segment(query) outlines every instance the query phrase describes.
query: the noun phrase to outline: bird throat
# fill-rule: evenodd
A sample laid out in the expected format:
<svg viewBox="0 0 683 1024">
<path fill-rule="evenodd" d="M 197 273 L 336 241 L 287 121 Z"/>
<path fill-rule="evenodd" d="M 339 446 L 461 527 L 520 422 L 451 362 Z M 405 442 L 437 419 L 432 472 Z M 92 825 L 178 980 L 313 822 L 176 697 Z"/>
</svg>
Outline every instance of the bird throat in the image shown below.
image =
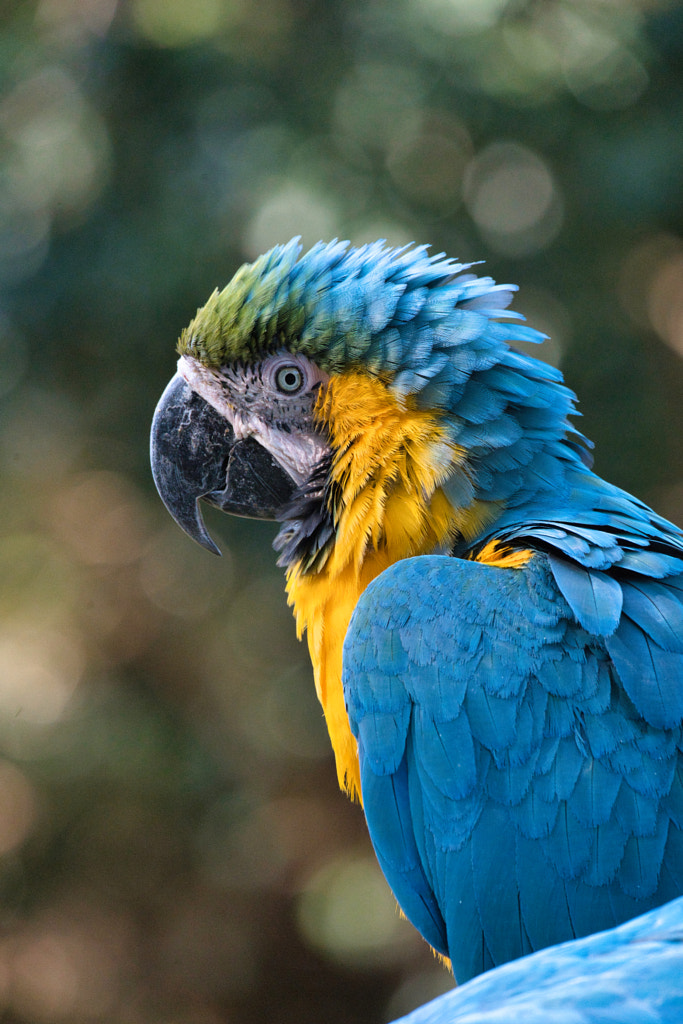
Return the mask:
<svg viewBox="0 0 683 1024">
<path fill-rule="evenodd" d="M 327 434 L 334 454 L 330 472 L 329 509 L 335 528 L 335 540 L 323 565 L 308 572 L 301 561 L 289 567 L 287 574 L 287 595 L 294 608 L 299 638 L 306 632 L 317 693 L 323 707 L 335 756 L 340 787 L 360 802 L 361 798 L 357 745 L 350 728 L 342 686 L 342 653 L 344 640 L 355 605 L 368 584 L 386 568 L 400 559 L 451 548 L 457 536 L 474 537 L 488 516 L 485 503 L 474 501 L 467 509 L 455 509 L 440 486 L 457 468 L 466 468 L 465 451 L 449 439 L 444 421 L 438 413 L 417 409 L 407 400 L 396 396 L 385 383 L 354 370 L 332 378 L 318 399 L 316 418 Z"/>
</svg>

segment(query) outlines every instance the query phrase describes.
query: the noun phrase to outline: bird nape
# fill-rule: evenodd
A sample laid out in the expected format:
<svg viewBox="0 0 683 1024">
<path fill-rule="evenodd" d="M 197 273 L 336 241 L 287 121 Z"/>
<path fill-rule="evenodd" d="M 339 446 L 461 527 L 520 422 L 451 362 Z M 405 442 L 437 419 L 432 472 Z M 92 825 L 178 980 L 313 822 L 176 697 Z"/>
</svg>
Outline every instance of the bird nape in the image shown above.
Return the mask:
<svg viewBox="0 0 683 1024">
<path fill-rule="evenodd" d="M 216 290 L 180 337 L 178 370 L 157 406 L 152 432 L 152 464 L 157 488 L 171 515 L 201 545 L 216 551 L 202 521 L 199 499 L 235 514 L 275 519 L 282 525 L 275 542 L 300 634 L 306 632 L 318 696 L 323 706 L 342 788 L 362 802 L 377 858 L 403 911 L 434 949 L 450 959 L 458 982 L 535 950 L 612 927 L 683 894 L 683 534 L 644 504 L 591 472 L 590 444 L 570 423 L 575 401 L 558 370 L 515 349 L 515 343 L 544 339 L 507 308 L 515 288 L 470 273 L 470 267 L 416 248 L 319 243 L 302 256 L 296 239 L 243 266 L 222 291 Z"/>
</svg>

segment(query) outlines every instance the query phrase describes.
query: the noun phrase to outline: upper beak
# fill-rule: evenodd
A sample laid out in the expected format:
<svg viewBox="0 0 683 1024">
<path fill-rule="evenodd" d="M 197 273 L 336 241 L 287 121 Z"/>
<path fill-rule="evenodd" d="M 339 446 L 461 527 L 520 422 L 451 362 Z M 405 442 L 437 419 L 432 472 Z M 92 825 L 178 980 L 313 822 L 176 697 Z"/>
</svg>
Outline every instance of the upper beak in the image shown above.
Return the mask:
<svg viewBox="0 0 683 1024">
<path fill-rule="evenodd" d="M 161 498 L 171 515 L 187 534 L 210 551 L 221 554 L 204 525 L 199 504 L 200 498 L 227 512 L 252 518 L 275 519 L 294 493 L 296 484 L 274 458 L 253 438 L 237 440 L 228 421 L 194 391 L 180 375 L 176 374 L 168 384 L 155 410 L 151 433 L 151 462 L 154 481 Z"/>
</svg>

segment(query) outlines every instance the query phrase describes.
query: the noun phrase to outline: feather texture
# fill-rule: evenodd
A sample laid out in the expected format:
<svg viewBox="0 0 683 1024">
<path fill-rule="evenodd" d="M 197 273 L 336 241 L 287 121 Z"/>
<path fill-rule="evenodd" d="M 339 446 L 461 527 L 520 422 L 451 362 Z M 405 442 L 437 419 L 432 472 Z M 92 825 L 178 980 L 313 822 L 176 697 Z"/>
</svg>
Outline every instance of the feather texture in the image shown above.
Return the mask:
<svg viewBox="0 0 683 1024">
<path fill-rule="evenodd" d="M 361 783 L 370 834 L 388 879 L 407 915 L 406 870 L 396 873 L 386 829 L 412 829 L 412 802 L 418 798 L 421 829 L 414 833 L 423 873 L 443 914 L 446 937 L 436 948 L 449 953 L 459 982 L 493 964 L 516 958 L 542 945 L 615 924 L 676 895 L 667 870 L 677 858 L 679 825 L 670 812 L 679 797 L 681 727 L 663 731 L 657 703 L 649 716 L 639 716 L 604 637 L 599 635 L 601 589 L 587 581 L 590 613 L 582 624 L 557 583 L 556 558 L 539 553 L 522 569 L 512 570 L 439 556 L 406 559 L 391 566 L 364 591 L 353 613 L 344 647 L 344 682 L 349 718 L 361 752 Z M 403 779 L 404 805 L 374 798 L 379 779 Z M 631 643 L 636 627 L 628 620 L 616 629 L 624 647 Z M 413 923 L 425 933 L 431 923 L 419 906 Z M 683 654 L 657 650 L 678 660 L 678 678 L 683 677 Z M 670 592 L 669 616 L 683 612 Z M 386 715 L 398 725 L 385 740 Z M 604 590 L 610 616 L 615 604 L 609 587 Z M 471 946 L 473 929 L 478 931 L 476 963 Z M 562 700 L 563 716 L 558 720 L 552 701 Z M 462 905 L 469 908 L 464 931 L 460 919 Z"/>
</svg>

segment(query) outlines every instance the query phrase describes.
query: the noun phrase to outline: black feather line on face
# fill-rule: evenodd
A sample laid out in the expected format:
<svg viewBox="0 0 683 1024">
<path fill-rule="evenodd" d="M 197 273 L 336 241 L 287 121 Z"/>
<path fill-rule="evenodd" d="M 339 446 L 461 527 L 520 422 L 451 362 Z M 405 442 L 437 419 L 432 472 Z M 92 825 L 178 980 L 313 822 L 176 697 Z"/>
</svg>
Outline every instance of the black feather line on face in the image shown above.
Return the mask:
<svg viewBox="0 0 683 1024">
<path fill-rule="evenodd" d="M 317 571 L 321 569 L 334 546 L 335 526 L 333 515 L 332 487 L 330 481 L 332 454 L 328 453 L 316 466 L 308 479 L 296 492 L 280 516 L 281 528 L 273 543 L 274 549 L 280 553 L 277 565 L 288 569 L 298 564 L 303 572 Z"/>
</svg>

